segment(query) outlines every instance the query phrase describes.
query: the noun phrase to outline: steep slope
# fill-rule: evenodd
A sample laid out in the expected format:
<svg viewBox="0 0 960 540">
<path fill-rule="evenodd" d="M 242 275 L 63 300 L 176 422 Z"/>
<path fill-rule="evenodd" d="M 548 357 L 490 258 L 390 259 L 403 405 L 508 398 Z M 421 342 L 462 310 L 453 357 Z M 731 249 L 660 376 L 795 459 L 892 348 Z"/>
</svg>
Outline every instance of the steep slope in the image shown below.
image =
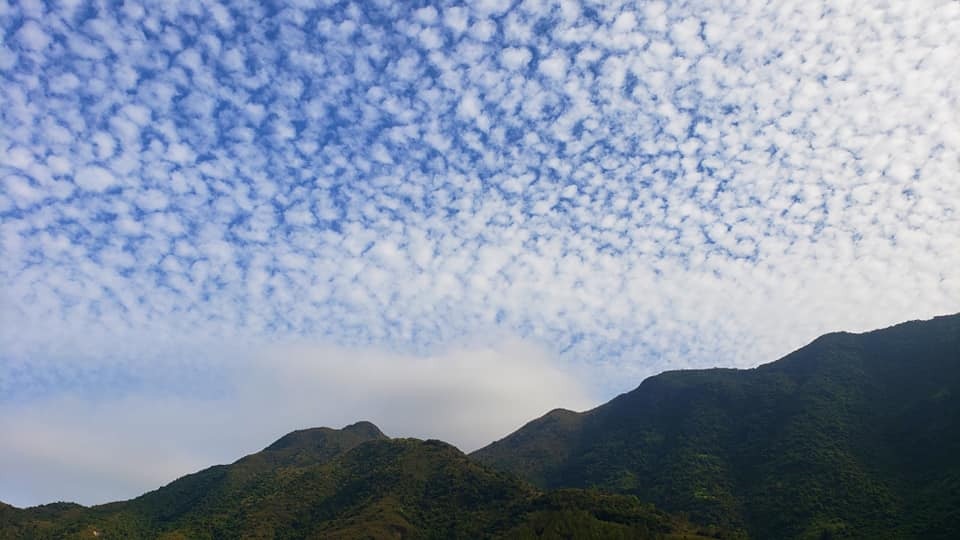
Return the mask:
<svg viewBox="0 0 960 540">
<path fill-rule="evenodd" d="M 670 511 L 689 511 L 694 520 L 743 529 L 758 538 L 820 538 L 839 537 L 908 538 L 960 538 L 960 361 L 960 314 L 909 323 L 865 334 L 831 333 L 778 361 L 750 370 L 719 369 L 667 372 L 644 381 L 638 388 L 586 413 L 554 411 L 472 455 L 477 461 L 517 474 L 542 487 L 595 487 L 638 496 Z"/>
<path fill-rule="evenodd" d="M 387 438 L 369 423 L 338 430 L 320 429 L 291 433 L 257 454 L 243 458 L 232 465 L 216 467 L 183 478 L 137 499 L 90 508 L 68 505 L 23 510 L 0 506 L 0 538 L 161 538 L 170 539 L 259 538 L 583 538 L 702 538 L 691 524 L 641 503 L 634 497 L 569 489 L 545 494 L 517 478 L 488 469 L 445 442 Z"/>
</svg>

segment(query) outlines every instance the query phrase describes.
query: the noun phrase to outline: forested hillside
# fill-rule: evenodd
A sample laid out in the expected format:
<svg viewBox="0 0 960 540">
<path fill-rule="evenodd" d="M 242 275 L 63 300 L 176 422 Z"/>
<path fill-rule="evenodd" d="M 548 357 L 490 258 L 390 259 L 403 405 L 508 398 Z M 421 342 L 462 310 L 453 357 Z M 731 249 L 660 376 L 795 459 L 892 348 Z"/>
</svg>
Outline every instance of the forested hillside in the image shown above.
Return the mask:
<svg viewBox="0 0 960 540">
<path fill-rule="evenodd" d="M 960 314 L 904 324 L 864 334 L 832 333 L 777 361 L 749 370 L 720 369 L 668 372 L 649 378 L 636 389 L 586 413 L 556 410 L 472 455 L 477 461 L 514 473 L 542 487 L 590 487 L 638 496 L 667 510 L 689 512 L 694 520 L 742 530 L 757 538 L 960 538 Z"/>
<path fill-rule="evenodd" d="M 468 458 L 456 448 L 441 441 L 387 438 L 372 424 L 364 422 L 338 430 L 323 428 L 293 432 L 261 451 L 226 466 L 217 466 L 182 478 L 169 485 L 132 500 L 88 508 L 62 503 L 27 509 L 0 506 L 0 538 L 122 538 L 126 539 L 329 538 L 519 538 L 704 538 L 693 525 L 628 496 L 581 490 L 561 490 L 545 493 L 511 475 L 501 474 Z M 718 533 L 713 529 L 701 529 L 702 533 Z"/>
</svg>

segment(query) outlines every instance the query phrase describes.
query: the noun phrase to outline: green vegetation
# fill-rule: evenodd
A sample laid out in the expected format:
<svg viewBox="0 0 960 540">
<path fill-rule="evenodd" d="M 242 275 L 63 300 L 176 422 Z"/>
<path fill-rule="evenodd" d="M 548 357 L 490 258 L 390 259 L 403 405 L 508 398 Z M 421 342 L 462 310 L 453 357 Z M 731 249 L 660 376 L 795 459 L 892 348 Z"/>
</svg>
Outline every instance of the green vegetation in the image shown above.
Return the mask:
<svg viewBox="0 0 960 540">
<path fill-rule="evenodd" d="M 669 511 L 689 513 L 691 519 L 760 538 L 960 538 L 960 316 L 954 315 L 863 334 L 832 333 L 776 362 L 749 370 L 720 369 L 668 372 L 646 380 L 637 389 L 587 413 L 552 412 L 471 456 L 481 462 L 518 475 L 543 488 L 588 487 L 634 495 Z"/>
<path fill-rule="evenodd" d="M 716 369 L 662 373 L 595 410 L 579 413 L 557 409 L 469 457 L 440 440 L 390 439 L 367 421 L 338 430 L 321 428 L 292 432 L 258 453 L 184 477 L 136 499 L 89 508 L 63 502 L 23 510 L 0 503 L 0 539 L 105 538 L 216 539 L 249 538 L 511 538 L 515 539 L 618 538 L 704 539 L 785 538 L 820 540 L 847 538 L 960 538 L 960 314 L 859 335 L 830 334 L 774 363 L 749 370 Z"/>
<path fill-rule="evenodd" d="M 449 444 L 434 440 L 388 439 L 370 423 L 361 423 L 339 431 L 323 428 L 292 433 L 262 451 L 227 466 L 212 467 L 130 501 L 89 508 L 60 504 L 23 510 L 0 506 L 0 538 L 160 538 L 164 539 L 301 538 L 574 538 L 705 538 L 690 523 L 643 504 L 635 497 L 580 490 L 564 490 L 545 494 L 525 482 L 477 463 Z"/>
</svg>

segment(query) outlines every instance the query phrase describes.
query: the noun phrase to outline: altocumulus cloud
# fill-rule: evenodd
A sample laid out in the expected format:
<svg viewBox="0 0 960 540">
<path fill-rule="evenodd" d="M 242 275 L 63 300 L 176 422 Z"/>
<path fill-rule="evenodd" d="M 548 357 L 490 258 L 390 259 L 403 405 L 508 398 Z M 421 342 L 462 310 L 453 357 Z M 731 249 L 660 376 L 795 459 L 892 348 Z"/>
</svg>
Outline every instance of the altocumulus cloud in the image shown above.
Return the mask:
<svg viewBox="0 0 960 540">
<path fill-rule="evenodd" d="M 519 420 L 498 405 L 537 386 L 528 372 L 576 373 L 581 385 L 536 391 L 525 411 L 577 405 L 634 386 L 642 377 L 669 367 L 751 366 L 789 351 L 824 331 L 865 329 L 960 308 L 960 107 L 960 4 L 951 1 L 881 2 L 541 2 L 399 3 L 125 2 L 0 2 L 0 423 L 25 430 L 18 417 L 36 419 L 20 447 L 4 442 L 5 457 L 26 475 L 57 463 L 78 475 L 77 499 L 93 500 L 150 487 L 157 478 L 126 477 L 101 493 L 83 459 L 56 462 L 59 434 L 82 429 L 119 441 L 124 430 L 105 431 L 96 418 L 119 418 L 126 402 L 164 437 L 170 476 L 217 457 L 242 428 L 225 428 L 221 441 L 192 445 L 176 434 L 176 417 L 191 426 L 256 402 L 239 373 L 259 371 L 248 350 L 286 351 L 301 378 L 324 389 L 324 373 L 336 373 L 356 392 L 341 411 L 300 391 L 291 418 L 305 425 L 345 423 L 396 398 L 412 414 L 446 402 L 462 416 L 384 426 L 395 434 L 446 436 L 466 446 L 480 443 L 450 426 L 484 422 L 473 404 L 486 402 L 498 419 L 481 430 L 487 437 Z M 464 377 L 457 350 L 501 378 Z M 6 487 L 0 498 L 34 502 L 62 496 Z M 129 456 L 156 457 L 139 431 L 130 428 Z M 378 369 L 337 372 L 373 355 Z M 263 423 L 259 436 L 301 426 Z M 423 402 L 390 385 L 423 389 Z"/>
</svg>

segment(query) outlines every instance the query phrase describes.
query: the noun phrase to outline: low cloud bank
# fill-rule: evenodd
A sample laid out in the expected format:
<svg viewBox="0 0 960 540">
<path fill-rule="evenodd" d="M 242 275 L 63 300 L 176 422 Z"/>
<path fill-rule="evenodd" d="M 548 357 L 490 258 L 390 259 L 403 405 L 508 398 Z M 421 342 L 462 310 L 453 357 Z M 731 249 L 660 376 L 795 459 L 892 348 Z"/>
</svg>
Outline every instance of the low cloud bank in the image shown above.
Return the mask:
<svg viewBox="0 0 960 540">
<path fill-rule="evenodd" d="M 508 341 L 496 346 L 453 347 L 437 355 L 418 357 L 373 350 L 357 350 L 305 344 L 263 348 L 222 372 L 228 389 L 220 395 L 192 397 L 156 391 L 102 398 L 72 395 L 49 396 L 17 404 L 6 403 L 0 411 L 0 430 L 5 436 L 0 448 L 0 500 L 20 506 L 67 500 L 91 504 L 132 497 L 214 463 L 228 462 L 260 449 L 290 430 L 316 426 L 340 427 L 361 419 L 373 421 L 390 436 L 441 438 L 468 452 L 503 436 L 530 419 L 559 406 L 580 410 L 595 405 L 581 377 L 564 368 L 541 349 L 520 341 Z"/>
</svg>

